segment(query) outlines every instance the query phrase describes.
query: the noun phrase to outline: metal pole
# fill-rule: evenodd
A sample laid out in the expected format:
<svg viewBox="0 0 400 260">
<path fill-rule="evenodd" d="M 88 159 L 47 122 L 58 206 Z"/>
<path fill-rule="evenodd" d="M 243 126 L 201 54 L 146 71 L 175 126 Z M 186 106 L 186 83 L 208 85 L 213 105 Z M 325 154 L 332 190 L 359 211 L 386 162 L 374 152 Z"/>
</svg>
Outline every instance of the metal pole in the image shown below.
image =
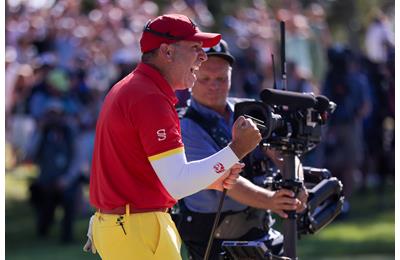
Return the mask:
<svg viewBox="0 0 400 260">
<path fill-rule="evenodd" d="M 222 195 L 220 199 L 218 210 L 216 214 L 216 215 L 212 229 L 208 243 L 206 251 L 204 258 L 204 260 L 208 260 L 209 256 L 211 250 L 215 232 L 218 225 L 219 220 L 221 215 L 221 212 L 223 204 L 227 191 L 227 189 L 224 189 Z"/>
<path fill-rule="evenodd" d="M 297 243 L 297 224 L 296 220 L 297 216 L 295 210 L 285 212 L 288 214 L 288 218 L 283 220 L 284 251 L 284 255 L 292 259 L 297 259 L 296 249 Z M 295 154 L 292 152 L 283 152 L 284 165 L 283 168 L 282 175 L 284 182 L 287 181 L 290 183 L 290 181 L 298 181 L 298 178 L 295 165 Z"/>
</svg>

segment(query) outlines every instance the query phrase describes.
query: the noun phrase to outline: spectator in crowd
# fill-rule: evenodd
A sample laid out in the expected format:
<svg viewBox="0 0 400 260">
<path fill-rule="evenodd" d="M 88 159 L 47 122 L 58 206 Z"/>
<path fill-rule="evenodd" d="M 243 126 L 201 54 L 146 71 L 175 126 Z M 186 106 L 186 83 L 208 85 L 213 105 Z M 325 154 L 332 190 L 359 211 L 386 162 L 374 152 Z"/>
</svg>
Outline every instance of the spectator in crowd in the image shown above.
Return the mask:
<svg viewBox="0 0 400 260">
<path fill-rule="evenodd" d="M 310 76 L 307 72 L 302 70 L 295 62 L 288 62 L 287 65 L 287 90 L 297 92 L 304 93 L 308 93 L 313 92 L 314 94 L 318 94 L 312 84 L 309 78 Z"/>
<path fill-rule="evenodd" d="M 337 104 L 337 108 L 328 121 L 328 132 L 326 138 L 326 167 L 332 171 L 333 175 L 337 177 L 343 182 L 345 198 L 349 199 L 354 189 L 355 174 L 359 170 L 363 160 L 362 129 L 362 121 L 368 113 L 370 104 L 369 95 L 369 87 L 367 79 L 364 75 L 355 70 L 353 65 L 355 57 L 351 50 L 338 45 L 329 49 L 328 53 L 329 65 L 329 69 L 324 81 L 323 92 L 329 99 Z M 348 210 L 348 204 L 345 204 L 344 212 Z"/>
<path fill-rule="evenodd" d="M 364 169 L 367 180 L 373 180 L 372 184 L 378 184 L 379 189 L 382 189 L 389 173 L 394 173 L 394 163 L 393 159 L 394 149 L 394 132 L 392 127 L 387 123 L 394 120 L 394 103 L 395 99 L 394 90 L 394 55 L 395 51 L 394 46 L 394 32 L 390 24 L 387 16 L 385 16 L 381 10 L 378 9 L 373 11 L 372 19 L 366 30 L 365 39 L 365 45 L 366 57 L 365 66 L 371 88 L 372 106 L 372 110 L 370 115 L 366 120 L 364 125 L 365 129 L 366 160 Z"/>
<path fill-rule="evenodd" d="M 365 37 L 366 53 L 367 56 L 370 61 L 376 64 L 383 64 L 388 61 L 389 57 L 391 51 L 394 46 L 394 34 L 388 23 L 387 18 L 382 12 L 381 10 L 376 10 L 371 22 L 368 27 Z"/>
<path fill-rule="evenodd" d="M 306 71 L 306 73 L 311 74 L 313 66 L 311 52 L 311 42 L 312 36 L 308 22 L 307 18 L 303 15 L 299 13 L 295 13 L 288 11 L 290 19 L 286 21 L 286 59 L 295 63 L 302 71 Z"/>
<path fill-rule="evenodd" d="M 39 175 L 37 180 L 32 184 L 31 189 L 32 202 L 35 207 L 37 214 L 37 232 L 40 237 L 46 237 L 54 220 L 54 216 L 57 206 L 61 205 L 64 211 L 64 215 L 61 224 L 61 241 L 65 243 L 73 242 L 73 224 L 76 213 L 76 208 L 79 190 L 79 173 L 74 167 L 76 159 L 74 144 L 74 135 L 71 129 L 64 119 L 63 115 L 64 111 L 63 105 L 57 100 L 50 100 L 46 105 L 44 113 L 39 123 L 39 128 L 32 140 L 30 148 L 30 159 L 39 166 Z"/>
<path fill-rule="evenodd" d="M 321 5 L 317 3 L 313 3 L 308 6 L 306 13 L 306 16 L 308 20 L 310 29 L 312 35 L 310 45 L 311 50 L 312 66 L 312 70 L 311 72 L 314 79 L 318 82 L 322 81 L 327 68 L 326 50 L 332 43 L 331 34 L 328 26 L 326 22 L 326 15 L 325 11 Z"/>
</svg>

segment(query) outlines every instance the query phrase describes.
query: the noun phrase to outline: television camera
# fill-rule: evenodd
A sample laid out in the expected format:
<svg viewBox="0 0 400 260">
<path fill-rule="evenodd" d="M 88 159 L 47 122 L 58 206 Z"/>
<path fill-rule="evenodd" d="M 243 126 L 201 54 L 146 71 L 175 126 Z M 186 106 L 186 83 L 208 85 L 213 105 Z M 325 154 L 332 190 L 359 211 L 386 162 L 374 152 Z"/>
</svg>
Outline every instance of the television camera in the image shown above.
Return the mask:
<svg viewBox="0 0 400 260">
<path fill-rule="evenodd" d="M 303 185 L 307 188 L 309 195 L 306 210 L 299 215 L 294 211 L 288 211 L 288 219 L 283 219 L 284 251 L 284 256 L 275 256 L 259 241 L 224 241 L 222 245 L 225 252 L 225 259 L 297 259 L 296 252 L 296 246 L 297 240 L 300 235 L 316 233 L 331 222 L 340 212 L 343 204 L 342 184 L 325 169 L 303 167 L 303 176 L 300 176 L 295 163 L 295 156 L 299 157 L 315 148 L 321 140 L 322 128 L 326 123 L 330 114 L 334 112 L 336 105 L 327 98 L 323 96 L 314 97 L 314 95 L 274 89 L 264 89 L 260 95 L 261 101 L 246 101 L 235 104 L 235 118 L 242 115 L 253 120 L 259 129 L 262 135 L 261 147 L 274 149 L 279 151 L 283 158 L 284 164 L 282 172 L 266 169 L 265 157 L 257 159 L 251 154 L 244 158 L 244 163 L 249 166 L 244 170 L 244 177 L 265 176 L 264 186 L 272 190 L 283 188 L 289 189 L 297 193 Z"/>
</svg>

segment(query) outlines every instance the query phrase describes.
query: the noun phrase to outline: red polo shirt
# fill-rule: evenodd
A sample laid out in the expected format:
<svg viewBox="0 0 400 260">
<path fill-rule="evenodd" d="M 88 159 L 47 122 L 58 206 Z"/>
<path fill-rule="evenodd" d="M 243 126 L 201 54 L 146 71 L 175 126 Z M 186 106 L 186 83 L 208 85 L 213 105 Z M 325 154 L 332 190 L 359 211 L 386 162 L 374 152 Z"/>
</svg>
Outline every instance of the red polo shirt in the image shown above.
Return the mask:
<svg viewBox="0 0 400 260">
<path fill-rule="evenodd" d="M 97 122 L 95 142 L 90 181 L 90 203 L 98 209 L 112 209 L 123 206 L 128 203 L 133 207 L 140 209 L 171 207 L 177 202 L 170 196 L 158 178 L 149 161 L 148 157 L 178 148 L 183 146 L 180 130 L 179 120 L 174 107 L 177 101 L 174 91 L 158 71 L 148 65 L 140 63 L 134 71 L 119 82 L 113 87 L 106 97 Z"/>
</svg>

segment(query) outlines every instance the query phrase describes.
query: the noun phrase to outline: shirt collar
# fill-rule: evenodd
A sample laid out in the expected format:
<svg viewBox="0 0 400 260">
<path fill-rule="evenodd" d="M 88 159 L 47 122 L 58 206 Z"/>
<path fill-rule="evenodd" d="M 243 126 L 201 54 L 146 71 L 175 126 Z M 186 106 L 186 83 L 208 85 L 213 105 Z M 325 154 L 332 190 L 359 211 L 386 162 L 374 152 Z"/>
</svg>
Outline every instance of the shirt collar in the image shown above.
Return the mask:
<svg viewBox="0 0 400 260">
<path fill-rule="evenodd" d="M 150 80 L 154 82 L 157 87 L 166 95 L 168 99 L 173 105 L 177 104 L 178 100 L 173 89 L 170 85 L 160 73 L 158 70 L 151 66 L 147 64 L 140 62 L 142 63 L 139 63 L 135 70 L 135 71 L 145 75 L 150 78 Z"/>
<path fill-rule="evenodd" d="M 200 113 L 202 115 L 213 118 L 223 119 L 223 118 L 220 114 L 215 111 L 211 109 L 206 107 L 198 102 L 192 97 L 190 100 L 190 106 Z M 233 105 L 228 102 L 227 101 L 226 110 L 230 111 L 229 112 L 230 116 L 230 121 L 233 121 Z"/>
</svg>

